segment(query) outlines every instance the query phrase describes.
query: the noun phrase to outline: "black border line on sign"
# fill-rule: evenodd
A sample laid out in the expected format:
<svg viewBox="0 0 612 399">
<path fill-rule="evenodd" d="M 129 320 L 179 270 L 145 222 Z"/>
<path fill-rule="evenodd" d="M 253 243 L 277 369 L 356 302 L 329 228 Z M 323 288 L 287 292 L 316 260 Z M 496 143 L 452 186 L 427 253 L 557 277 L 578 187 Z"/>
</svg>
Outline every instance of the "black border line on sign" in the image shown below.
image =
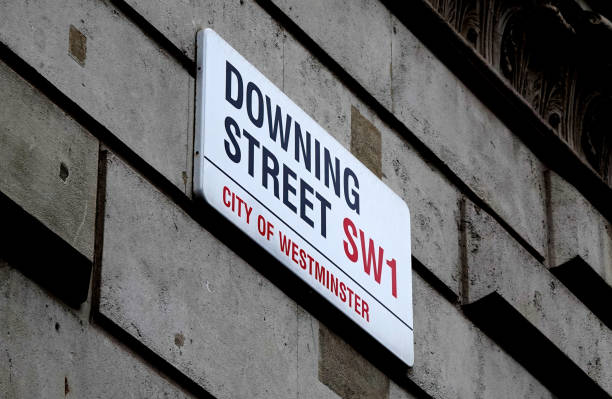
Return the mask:
<svg viewBox="0 0 612 399">
<path fill-rule="evenodd" d="M 373 295 L 335 263 L 330 259 L 315 246 L 313 245 L 299 233 L 295 230 L 281 218 L 277 214 L 272 211 L 256 197 L 252 194 L 208 157 L 204 155 L 204 159 L 210 163 L 255 200 L 269 212 L 273 215 L 292 231 L 294 233 L 318 252 L 324 258 L 333 265 L 358 286 L 369 295 L 391 314 L 412 331 L 413 331 L 413 327 L 410 326 Z"/>
</svg>

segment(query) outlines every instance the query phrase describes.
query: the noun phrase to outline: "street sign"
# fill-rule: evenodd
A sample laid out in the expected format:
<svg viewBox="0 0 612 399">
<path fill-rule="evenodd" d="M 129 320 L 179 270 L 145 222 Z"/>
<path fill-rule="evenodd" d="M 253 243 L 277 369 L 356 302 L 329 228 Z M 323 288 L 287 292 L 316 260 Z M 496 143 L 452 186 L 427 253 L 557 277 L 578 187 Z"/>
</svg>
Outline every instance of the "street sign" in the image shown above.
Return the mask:
<svg viewBox="0 0 612 399">
<path fill-rule="evenodd" d="M 194 151 L 194 195 L 208 203 L 409 366 L 414 363 L 410 229 L 410 216 L 407 204 L 233 48 L 212 30 L 207 29 L 197 34 L 196 133 Z"/>
</svg>

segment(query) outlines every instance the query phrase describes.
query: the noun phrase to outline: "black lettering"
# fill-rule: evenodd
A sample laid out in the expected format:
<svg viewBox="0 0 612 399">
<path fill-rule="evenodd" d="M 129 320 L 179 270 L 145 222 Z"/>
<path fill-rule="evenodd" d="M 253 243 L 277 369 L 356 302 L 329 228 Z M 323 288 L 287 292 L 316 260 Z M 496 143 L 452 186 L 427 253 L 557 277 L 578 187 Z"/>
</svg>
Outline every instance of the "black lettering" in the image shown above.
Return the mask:
<svg viewBox="0 0 612 399">
<path fill-rule="evenodd" d="M 287 151 L 290 134 L 292 117 L 287 113 L 286 120 L 285 129 L 283 129 L 282 120 L 282 114 L 280 106 L 276 105 L 276 109 L 274 117 L 272 116 L 271 103 L 270 98 L 266 95 L 266 103 L 268 119 L 269 131 L 270 138 L 275 141 L 278 134 L 280 131 L 280 136 L 281 146 L 283 150 Z"/>
<path fill-rule="evenodd" d="M 239 163 L 241 159 L 241 153 L 240 148 L 238 144 L 234 135 L 240 137 L 240 129 L 238 125 L 232 118 L 228 116 L 225 120 L 225 126 L 226 132 L 230 140 L 233 147 L 233 152 L 230 147 L 230 143 L 226 139 L 224 144 L 226 153 L 231 160 L 235 163 Z M 233 129 L 233 135 L 232 132 L 232 127 Z"/>
<path fill-rule="evenodd" d="M 331 159 L 331 155 L 328 149 L 324 147 L 324 159 L 325 177 L 324 181 L 325 185 L 329 188 L 330 173 L 335 193 L 340 198 L 340 162 L 338 158 L 334 156 L 335 162 L 335 171 L 334 171 Z"/>
<path fill-rule="evenodd" d="M 254 83 L 250 82 L 247 85 L 247 111 L 249 118 L 254 125 L 260 129 L 263 125 L 264 112 L 263 103 L 263 97 L 261 91 Z M 253 112 L 253 102 L 252 95 L 254 91 L 257 96 L 257 110 L 258 114 L 256 119 Z"/>
<path fill-rule="evenodd" d="M 254 157 L 255 147 L 259 148 L 260 144 L 258 140 L 253 137 L 247 130 L 243 130 L 243 135 L 248 141 L 248 172 L 250 176 L 254 177 Z"/>
<path fill-rule="evenodd" d="M 320 207 L 321 209 L 321 235 L 326 238 L 326 213 L 327 209 L 331 209 L 331 204 L 322 196 L 317 192 L 315 196 L 319 201 L 321 205 Z"/>
<path fill-rule="evenodd" d="M 295 205 L 291 203 L 289 197 L 289 193 L 296 194 L 296 190 L 294 186 L 290 184 L 289 176 L 295 181 L 297 177 L 296 173 L 291 170 L 287 165 L 283 164 L 283 203 L 290 209 L 295 213 L 297 213 L 297 209 Z"/>
<path fill-rule="evenodd" d="M 358 193 L 357 189 L 359 189 L 359 182 L 356 175 L 351 169 L 347 167 L 344 171 L 344 194 L 346 202 L 349 208 L 355 211 L 359 215 L 360 213 L 359 191 Z M 349 176 L 354 183 L 354 189 L 350 189 Z M 349 195 L 349 188 L 352 195 L 353 196 Z"/>
<path fill-rule="evenodd" d="M 306 212 L 306 208 L 313 209 L 313 203 L 307 198 L 306 193 L 307 191 L 313 194 L 315 190 L 311 186 L 302 179 L 300 179 L 300 216 L 302 220 L 303 220 L 312 227 L 314 227 L 314 221 L 307 216 Z"/>
<path fill-rule="evenodd" d="M 279 184 L 278 180 L 279 168 L 278 162 L 276 158 L 273 153 L 268 150 L 265 146 L 262 146 L 262 185 L 266 188 L 268 188 L 268 175 L 273 179 L 274 187 L 273 189 L 275 197 L 280 199 L 279 194 Z M 272 161 L 273 165 L 271 168 L 269 165 L 269 161 Z"/>
<path fill-rule="evenodd" d="M 243 99 L 243 83 L 242 78 L 239 72 L 233 65 L 226 61 L 226 100 L 236 108 L 239 109 L 242 107 Z M 237 86 L 237 98 L 232 98 L 232 75 L 236 76 Z"/>
</svg>

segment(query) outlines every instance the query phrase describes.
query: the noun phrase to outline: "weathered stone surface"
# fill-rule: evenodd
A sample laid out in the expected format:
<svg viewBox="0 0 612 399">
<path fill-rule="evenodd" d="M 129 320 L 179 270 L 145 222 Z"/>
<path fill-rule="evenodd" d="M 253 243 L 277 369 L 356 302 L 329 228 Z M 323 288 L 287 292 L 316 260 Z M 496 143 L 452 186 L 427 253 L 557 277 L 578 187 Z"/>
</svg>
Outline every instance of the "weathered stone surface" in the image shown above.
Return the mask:
<svg viewBox="0 0 612 399">
<path fill-rule="evenodd" d="M 489 110 L 411 33 L 398 21 L 394 19 L 393 52 L 393 112 L 413 132 L 473 190 L 483 199 L 513 228 L 543 256 L 547 255 L 546 211 L 543 166 L 519 139 Z"/>
<path fill-rule="evenodd" d="M 382 178 L 382 163 L 381 134 L 379 130 L 354 107 L 352 105 L 351 110 L 351 153 L 372 171 L 377 177 Z"/>
<path fill-rule="evenodd" d="M 0 260 L 0 342 L 0 398 L 116 398 L 134 397 L 145 398 L 182 398 L 191 397 L 139 359 L 125 347 L 88 322 L 86 313 L 67 308 L 13 268 Z"/>
<path fill-rule="evenodd" d="M 192 176 L 188 165 L 188 142 L 192 140 L 193 131 L 189 129 L 192 114 L 188 111 L 193 98 L 189 74 L 178 62 L 169 56 L 110 4 L 94 0 L 70 0 L 60 3 L 50 0 L 31 2 L 18 2 L 2 0 L 0 4 L 0 40 L 32 66 L 46 78 L 181 189 L 191 191 L 183 175 Z M 69 34 L 71 24 L 87 38 L 86 64 L 80 65 L 69 53 Z"/>
<path fill-rule="evenodd" d="M 351 136 L 350 119 L 350 105 L 357 103 L 356 99 L 344 85 L 295 39 L 289 36 L 285 39 L 284 48 L 284 59 L 283 76 L 285 94 L 300 107 L 330 134 L 346 148 L 350 149 Z"/>
<path fill-rule="evenodd" d="M 413 281 L 415 340 L 415 366 L 408 372 L 409 377 L 434 398 L 553 398 L 552 394 L 545 389 L 535 378 L 460 313 L 457 308 L 443 298 L 417 274 L 413 274 Z"/>
<path fill-rule="evenodd" d="M 296 304 L 271 283 L 228 249 L 168 199 L 118 159 L 110 155 L 108 162 L 107 192 L 101 279 L 100 312 L 218 398 L 242 397 L 283 398 L 296 396 L 297 383 L 297 323 Z"/>
<path fill-rule="evenodd" d="M 273 2 L 299 25 L 311 38 L 337 61 L 379 101 L 386 106 L 391 107 L 391 13 L 379 2 L 370 0 L 354 1 L 349 0 L 317 1 L 306 2 L 298 0 L 274 0 Z"/>
<path fill-rule="evenodd" d="M 162 1 L 138 0 L 126 0 L 132 7 L 164 34 L 191 59 L 195 59 L 195 37 L 198 30 L 209 28 L 214 30 L 269 79 L 282 89 L 283 85 L 283 79 L 282 66 L 284 33 L 274 19 L 252 0 L 232 1 L 221 0 L 183 1 L 178 0 Z"/>
<path fill-rule="evenodd" d="M 297 349 L 298 358 L 297 362 L 298 372 L 298 384 L 297 388 L 300 397 L 309 398 L 323 398 L 336 399 L 340 397 L 337 394 L 319 380 L 319 361 L 320 357 L 319 330 L 320 322 L 313 316 L 300 306 L 298 304 L 298 312 Z"/>
<path fill-rule="evenodd" d="M 327 328 L 319 324 L 319 380 L 343 398 L 388 398 L 389 380 L 387 376 L 373 366 L 354 349 Z"/>
<path fill-rule="evenodd" d="M 4 63 L 0 62 L 0 92 L 3 96 L 0 113 L 0 191 L 88 258 L 92 258 L 93 250 L 98 148 L 97 140 L 46 98 L 22 79 Z"/>
<path fill-rule="evenodd" d="M 556 278 L 540 263 L 535 260 L 488 215 L 471 204 L 466 203 L 466 223 L 468 283 L 465 299 L 467 303 L 472 303 L 493 292 L 497 292 L 567 356 L 608 393 L 612 393 L 612 369 L 606 365 L 612 364 L 612 332 L 594 315 Z"/>
<path fill-rule="evenodd" d="M 411 214 L 411 228 L 412 254 L 422 263 L 454 293 L 459 295 L 461 262 L 460 257 L 460 242 L 459 226 L 460 214 L 459 207 L 461 195 L 451 183 L 419 155 L 400 135 L 381 124 L 383 130 L 382 141 L 383 155 L 382 164 L 383 180 L 403 198 L 409 206 Z"/>
<path fill-rule="evenodd" d="M 550 189 L 550 237 L 551 247 L 550 266 L 559 266 L 578 255 L 594 269 L 608 284 L 612 286 L 612 225 L 572 186 L 552 171 L 548 173 Z"/>
<path fill-rule="evenodd" d="M 392 381 L 391 380 L 389 390 L 389 394 L 388 398 L 391 399 L 416 399 L 416 397 L 410 393 L 404 390 Z"/>
</svg>

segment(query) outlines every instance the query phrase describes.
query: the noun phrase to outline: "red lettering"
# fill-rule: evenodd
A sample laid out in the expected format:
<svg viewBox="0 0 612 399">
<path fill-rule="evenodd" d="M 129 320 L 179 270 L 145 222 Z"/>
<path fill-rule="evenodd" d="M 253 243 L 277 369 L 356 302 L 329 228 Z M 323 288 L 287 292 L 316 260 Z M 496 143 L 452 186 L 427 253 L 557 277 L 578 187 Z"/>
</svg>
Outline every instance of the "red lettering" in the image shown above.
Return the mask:
<svg viewBox="0 0 612 399">
<path fill-rule="evenodd" d="M 387 260 L 386 262 L 388 266 L 392 269 L 392 292 L 393 296 L 397 298 L 397 291 L 396 270 L 396 261 L 397 260 L 393 259 L 391 260 Z"/>
<path fill-rule="evenodd" d="M 291 247 L 291 252 L 292 254 L 291 259 L 292 259 L 294 263 L 298 264 L 298 258 L 297 260 L 298 251 L 298 247 L 296 243 L 294 242 L 292 242 Z"/>
<path fill-rule="evenodd" d="M 252 212 L 253 208 L 252 206 L 248 206 L 245 202 L 246 214 L 246 220 L 248 225 L 250 222 L 250 216 Z"/>
<path fill-rule="evenodd" d="M 356 239 L 357 235 L 356 228 L 353 222 L 349 218 L 345 218 L 343 222 L 344 231 L 347 238 L 348 242 L 343 240 L 343 244 L 345 253 L 348 258 L 353 262 L 357 262 L 358 256 L 357 247 L 353 239 L 353 235 Z M 352 234 L 349 233 L 349 227 L 352 231 Z M 349 244 L 351 250 L 349 253 Z"/>
<path fill-rule="evenodd" d="M 312 271 L 312 267 L 314 259 L 313 257 L 312 259 L 312 256 L 308 254 L 307 257 L 308 255 L 309 263 L 309 273 L 311 276 L 313 272 Z"/>
<path fill-rule="evenodd" d="M 347 287 L 347 290 L 349 294 L 348 298 L 350 299 L 348 301 L 349 307 L 352 307 L 352 298 L 354 293 L 351 289 Z"/>
<path fill-rule="evenodd" d="M 315 262 L 315 279 L 319 281 L 322 285 L 325 285 L 325 268 L 316 261 Z"/>
<path fill-rule="evenodd" d="M 355 295 L 355 310 L 357 314 L 361 315 L 361 303 L 360 299 L 361 299 L 357 294 L 356 292 Z"/>
<path fill-rule="evenodd" d="M 224 186 L 223 189 L 223 202 L 225 206 L 229 208 L 231 206 L 231 202 L 228 200 L 226 200 L 226 195 L 228 195 L 231 193 L 230 189 L 226 186 Z"/>
<path fill-rule="evenodd" d="M 329 286 L 330 290 L 335 293 L 336 296 L 338 296 L 338 284 L 339 280 L 333 276 L 333 273 L 330 277 Z"/>
<path fill-rule="evenodd" d="M 369 239 L 368 251 L 366 253 L 364 232 L 360 228 L 360 235 L 361 245 L 363 256 L 364 271 L 370 276 L 371 265 L 374 264 L 374 277 L 376 282 L 380 284 L 382 271 L 382 264 L 384 251 L 382 247 L 378 247 L 379 257 L 377 263 L 376 259 L 373 239 Z"/>
<path fill-rule="evenodd" d="M 281 251 L 285 252 L 286 255 L 289 256 L 290 249 L 291 243 L 291 239 L 287 240 L 286 236 L 283 235 L 282 232 L 279 231 L 279 235 L 280 245 Z"/>
<path fill-rule="evenodd" d="M 362 317 L 368 321 L 369 323 L 369 307 L 368 303 L 364 300 L 362 300 Z"/>
<path fill-rule="evenodd" d="M 302 249 L 300 249 L 300 263 L 299 261 L 300 267 L 304 270 L 306 270 L 306 252 Z"/>
<path fill-rule="evenodd" d="M 342 282 L 340 282 L 340 299 L 344 302 L 346 302 L 346 285 Z"/>
</svg>

